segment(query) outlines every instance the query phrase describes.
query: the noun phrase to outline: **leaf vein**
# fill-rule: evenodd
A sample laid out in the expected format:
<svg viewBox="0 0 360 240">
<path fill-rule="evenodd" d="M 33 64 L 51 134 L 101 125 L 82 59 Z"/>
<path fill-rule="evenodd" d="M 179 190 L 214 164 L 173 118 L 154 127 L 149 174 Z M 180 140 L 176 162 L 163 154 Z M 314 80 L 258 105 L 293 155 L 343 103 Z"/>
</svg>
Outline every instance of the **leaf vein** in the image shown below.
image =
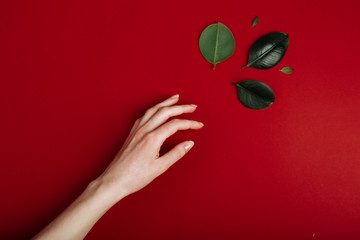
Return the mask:
<svg viewBox="0 0 360 240">
<path fill-rule="evenodd" d="M 214 54 L 214 58 L 213 63 L 216 64 L 217 53 L 218 45 L 219 30 L 219 21 L 217 24 L 217 30 L 216 41 Z"/>
</svg>

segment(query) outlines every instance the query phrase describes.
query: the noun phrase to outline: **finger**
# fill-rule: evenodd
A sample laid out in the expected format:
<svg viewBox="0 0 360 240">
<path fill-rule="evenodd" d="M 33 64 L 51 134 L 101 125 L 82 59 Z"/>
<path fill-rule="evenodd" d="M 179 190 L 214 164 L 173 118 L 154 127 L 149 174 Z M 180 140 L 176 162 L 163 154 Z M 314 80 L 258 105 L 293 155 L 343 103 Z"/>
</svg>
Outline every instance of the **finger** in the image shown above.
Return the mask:
<svg viewBox="0 0 360 240">
<path fill-rule="evenodd" d="M 128 135 L 131 135 L 135 132 L 138 127 L 141 120 L 142 119 L 138 119 L 134 122 L 134 126 L 133 124 L 131 131 L 130 129 L 130 134 Z"/>
<path fill-rule="evenodd" d="M 172 120 L 162 125 L 152 132 L 154 136 L 158 136 L 158 140 L 161 144 L 169 137 L 175 133 L 180 130 L 197 129 L 203 128 L 204 124 L 200 122 L 192 120 L 178 119 L 172 119 Z"/>
<path fill-rule="evenodd" d="M 161 157 L 161 159 L 159 159 L 159 164 L 163 165 L 162 166 L 162 170 L 163 172 L 165 171 L 171 166 L 179 160 L 193 147 L 194 143 L 193 141 L 186 141 L 177 145 L 172 149 Z"/>
<path fill-rule="evenodd" d="M 139 127 L 143 126 L 158 110 L 159 108 L 163 107 L 170 106 L 178 102 L 179 98 L 179 94 L 176 94 L 162 102 L 150 108 L 146 111 L 139 124 Z"/>
<path fill-rule="evenodd" d="M 169 118 L 180 115 L 184 113 L 190 113 L 195 111 L 197 106 L 192 104 L 190 105 L 180 105 L 164 107 L 160 108 L 149 120 L 144 126 L 145 127 L 147 132 L 149 132 L 155 129 L 167 121 Z"/>
<path fill-rule="evenodd" d="M 131 140 L 135 132 L 138 127 L 140 120 L 141 119 L 137 119 L 133 125 L 131 130 L 130 131 L 130 132 L 124 143 L 124 146 L 126 146 Z"/>
</svg>

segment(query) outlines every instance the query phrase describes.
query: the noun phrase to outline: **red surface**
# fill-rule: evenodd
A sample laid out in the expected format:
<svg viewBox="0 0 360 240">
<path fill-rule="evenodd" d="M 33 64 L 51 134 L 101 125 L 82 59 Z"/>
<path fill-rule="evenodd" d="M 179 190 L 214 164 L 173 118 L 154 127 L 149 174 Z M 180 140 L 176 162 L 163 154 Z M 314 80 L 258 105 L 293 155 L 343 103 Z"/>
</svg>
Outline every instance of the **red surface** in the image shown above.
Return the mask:
<svg viewBox="0 0 360 240">
<path fill-rule="evenodd" d="M 104 216 L 88 235 L 89 239 L 360 239 L 360 120 L 360 70 L 358 63 L 360 24 L 358 1 L 237 1 L 104 1 L 27 1 L 1 0 L 0 5 L 0 126 L 1 142 L 0 146 L 1 166 L 0 239 L 24 239 L 35 234 L 58 214 L 107 166 L 125 138 L 133 121 L 148 107 L 173 94 L 180 93 L 181 103 L 195 103 L 199 105 L 197 112 L 186 117 L 204 121 L 205 128 L 197 132 L 183 132 L 170 139 L 168 147 L 177 141 L 191 139 L 195 141 L 195 147 L 187 156 L 143 190 L 124 199 Z M 218 65 L 214 72 L 198 50 L 198 37 L 205 26 L 220 20 L 231 29 L 236 39 L 236 51 L 230 59 Z M 272 70 L 240 69 L 246 62 L 248 49 L 257 38 L 272 31 L 282 31 L 289 34 L 290 44 L 284 59 Z M 261 111 L 248 110 L 239 103 L 233 82 L 248 79 L 260 80 L 272 87 L 276 95 L 276 102 L 268 109 Z M 276 70 L 287 65 L 296 69 L 292 75 L 286 75 Z M 250 28 L 255 14 L 261 19 L 256 27 Z"/>
</svg>

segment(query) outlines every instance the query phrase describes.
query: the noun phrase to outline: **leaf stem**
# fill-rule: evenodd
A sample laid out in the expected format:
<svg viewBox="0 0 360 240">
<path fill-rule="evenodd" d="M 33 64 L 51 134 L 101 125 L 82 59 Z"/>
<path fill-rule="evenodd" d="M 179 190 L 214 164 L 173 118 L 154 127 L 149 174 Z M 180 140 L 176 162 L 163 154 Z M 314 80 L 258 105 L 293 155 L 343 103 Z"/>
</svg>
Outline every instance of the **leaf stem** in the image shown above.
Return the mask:
<svg viewBox="0 0 360 240">
<path fill-rule="evenodd" d="M 220 30 L 219 31 L 220 24 L 221 23 L 217 22 L 216 35 L 216 40 L 215 45 L 214 56 L 213 61 L 214 63 L 213 70 L 215 70 L 217 57 L 218 47 L 219 32 Z"/>
<path fill-rule="evenodd" d="M 247 65 L 243 66 L 242 65 L 242 69 L 244 69 L 250 66 L 249 65 L 248 63 Z"/>
<path fill-rule="evenodd" d="M 212 69 L 215 70 L 216 68 L 216 62 L 215 64 L 214 62 L 213 67 Z"/>
</svg>

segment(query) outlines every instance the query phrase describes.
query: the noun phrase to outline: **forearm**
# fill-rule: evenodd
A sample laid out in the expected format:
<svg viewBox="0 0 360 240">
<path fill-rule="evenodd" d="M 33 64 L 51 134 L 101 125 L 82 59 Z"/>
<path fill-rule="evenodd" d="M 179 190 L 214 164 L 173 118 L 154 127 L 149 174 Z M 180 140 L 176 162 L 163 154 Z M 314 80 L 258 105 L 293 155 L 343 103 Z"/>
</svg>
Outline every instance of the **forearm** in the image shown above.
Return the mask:
<svg viewBox="0 0 360 240">
<path fill-rule="evenodd" d="M 97 179 L 89 184 L 84 192 L 66 209 L 61 214 L 36 236 L 33 238 L 37 240 L 46 239 L 58 240 L 63 239 L 73 240 L 71 239 L 83 239 L 97 221 L 115 204 L 125 196 L 123 195 L 114 196 L 109 188 L 103 184 Z"/>
</svg>

